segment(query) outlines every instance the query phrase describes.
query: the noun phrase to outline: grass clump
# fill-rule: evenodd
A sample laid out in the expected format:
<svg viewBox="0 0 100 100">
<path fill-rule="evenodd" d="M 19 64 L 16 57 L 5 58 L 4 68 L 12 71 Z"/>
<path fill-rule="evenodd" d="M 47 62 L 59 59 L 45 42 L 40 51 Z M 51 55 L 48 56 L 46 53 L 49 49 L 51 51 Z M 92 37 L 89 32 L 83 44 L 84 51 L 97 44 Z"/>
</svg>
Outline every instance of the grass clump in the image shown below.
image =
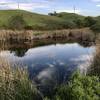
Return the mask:
<svg viewBox="0 0 100 100">
<path fill-rule="evenodd" d="M 11 68 L 10 64 L 6 61 L 0 59 L 1 63 L 0 61 L 0 100 L 42 100 L 42 98 L 40 94 L 33 83 L 29 80 L 27 71 L 22 69 L 16 68 L 15 69 Z"/>
<path fill-rule="evenodd" d="M 94 60 L 89 71 L 89 75 L 92 75 L 90 76 L 94 75 L 99 77 L 100 80 L 100 39 L 98 38 L 96 42 L 96 52 L 94 58 Z M 98 37 L 99 37 L 99 36 L 98 35 Z"/>
<path fill-rule="evenodd" d="M 8 28 L 10 29 L 14 29 L 12 30 L 16 29 L 20 30 L 25 28 L 26 24 L 26 23 L 21 15 L 17 15 L 15 16 L 11 16 L 11 18 L 9 18 L 8 24 Z"/>
<path fill-rule="evenodd" d="M 86 76 L 82 75 L 78 72 L 74 74 L 71 79 L 69 83 L 68 84 L 64 84 L 59 87 L 58 86 L 57 92 L 55 98 L 55 100 L 100 100 L 100 85 L 99 78 L 95 76 Z"/>
</svg>

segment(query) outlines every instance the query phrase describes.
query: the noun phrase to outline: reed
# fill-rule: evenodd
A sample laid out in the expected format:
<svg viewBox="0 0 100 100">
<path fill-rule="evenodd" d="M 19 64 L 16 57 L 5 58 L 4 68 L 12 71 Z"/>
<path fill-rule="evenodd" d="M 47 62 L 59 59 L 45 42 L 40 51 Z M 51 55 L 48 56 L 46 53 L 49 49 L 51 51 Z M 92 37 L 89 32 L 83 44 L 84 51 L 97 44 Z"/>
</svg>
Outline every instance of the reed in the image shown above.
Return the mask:
<svg viewBox="0 0 100 100">
<path fill-rule="evenodd" d="M 0 58 L 0 100 L 42 100 L 41 94 L 38 91 L 32 81 L 29 80 L 28 74 L 26 70 L 25 69 L 17 68 L 19 67 L 15 68 L 12 68 L 10 63 L 6 60 L 2 58 Z"/>
<path fill-rule="evenodd" d="M 58 30 L 53 30 L 43 31 L 29 30 L 0 30 L 0 39 L 1 41 L 14 40 L 18 41 L 23 40 L 33 40 L 48 39 L 60 38 L 64 39 L 62 38 L 71 39 L 77 39 L 81 41 L 81 40 L 84 41 L 88 41 L 88 40 L 92 41 L 94 39 L 94 35 L 92 31 L 88 28 L 83 28 L 81 29 L 72 29 Z"/>
<path fill-rule="evenodd" d="M 92 75 L 98 76 L 100 79 L 100 40 L 98 39 L 97 38 L 96 45 L 96 51 L 93 62 L 90 69 L 89 74 Z"/>
<path fill-rule="evenodd" d="M 20 31 L 16 30 L 0 30 L 0 39 L 1 41 L 14 40 L 31 40 L 32 35 L 33 35 L 31 31 L 27 31 L 23 30 Z"/>
</svg>

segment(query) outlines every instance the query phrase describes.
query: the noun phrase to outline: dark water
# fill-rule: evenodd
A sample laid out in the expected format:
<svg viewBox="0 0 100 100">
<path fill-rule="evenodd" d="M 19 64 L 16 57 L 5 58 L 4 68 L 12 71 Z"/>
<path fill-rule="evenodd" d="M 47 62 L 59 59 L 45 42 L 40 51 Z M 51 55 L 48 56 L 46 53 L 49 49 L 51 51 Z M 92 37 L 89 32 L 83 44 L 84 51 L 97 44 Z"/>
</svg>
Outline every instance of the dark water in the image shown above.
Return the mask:
<svg viewBox="0 0 100 100">
<path fill-rule="evenodd" d="M 64 41 L 63 42 L 55 41 L 51 42 L 47 40 L 44 42 L 37 42 L 37 41 L 31 44 L 30 43 L 18 44 L 20 43 L 12 44 L 4 44 L 4 47 L 0 47 L 5 49 L 3 51 L 1 48 L 0 55 L 1 57 L 5 57 L 11 62 L 22 64 L 28 67 L 30 78 L 36 82 L 40 87 L 45 88 L 47 94 L 47 90 L 49 92 L 54 86 L 63 83 L 61 82 L 66 82 L 73 71 L 77 70 L 78 68 L 82 73 L 86 73 L 87 70 L 93 59 L 95 50 L 95 46 L 85 45 L 83 45 L 77 42 L 71 42 L 71 43 Z M 45 44 L 46 43 L 48 44 Z M 51 88 L 48 88 L 49 87 Z"/>
</svg>

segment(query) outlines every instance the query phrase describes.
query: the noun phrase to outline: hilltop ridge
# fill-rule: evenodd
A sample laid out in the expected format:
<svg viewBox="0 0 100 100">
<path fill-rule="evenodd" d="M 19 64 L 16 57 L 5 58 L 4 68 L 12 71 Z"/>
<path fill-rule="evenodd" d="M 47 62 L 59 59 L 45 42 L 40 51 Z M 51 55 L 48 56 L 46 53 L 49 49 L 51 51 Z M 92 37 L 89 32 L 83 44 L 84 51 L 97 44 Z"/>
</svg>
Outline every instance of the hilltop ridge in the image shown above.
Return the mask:
<svg viewBox="0 0 100 100">
<path fill-rule="evenodd" d="M 73 13 L 67 13 L 65 12 L 57 13 L 56 17 L 54 14 L 54 16 L 48 15 L 39 14 L 35 13 L 22 10 L 0 10 L 0 29 L 7 29 L 9 25 L 9 19 L 10 21 L 11 17 L 16 16 L 21 16 L 25 22 L 26 24 L 25 28 L 28 29 L 33 29 L 38 30 L 38 29 L 42 30 L 51 29 L 65 29 L 70 28 L 81 27 L 82 25 L 81 21 L 83 21 L 85 17 L 85 16 L 80 15 Z M 77 24 L 81 24 L 81 26 L 80 26 Z M 11 21 L 10 23 L 12 23 Z"/>
</svg>

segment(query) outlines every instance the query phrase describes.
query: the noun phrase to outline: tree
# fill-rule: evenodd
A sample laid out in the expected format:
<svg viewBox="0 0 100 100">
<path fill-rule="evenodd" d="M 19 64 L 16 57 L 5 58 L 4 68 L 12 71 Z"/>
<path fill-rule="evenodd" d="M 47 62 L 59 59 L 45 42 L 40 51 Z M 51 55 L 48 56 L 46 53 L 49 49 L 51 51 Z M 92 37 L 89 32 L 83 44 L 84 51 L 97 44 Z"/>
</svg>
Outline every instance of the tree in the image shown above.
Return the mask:
<svg viewBox="0 0 100 100">
<path fill-rule="evenodd" d="M 49 16 L 53 16 L 55 14 L 52 13 L 48 13 Z"/>
<path fill-rule="evenodd" d="M 54 10 L 54 16 L 58 15 L 57 14 L 56 10 L 55 12 Z"/>
<path fill-rule="evenodd" d="M 53 16 L 57 16 L 57 12 L 55 11 L 52 13 L 48 13 L 48 15 Z"/>
<path fill-rule="evenodd" d="M 26 23 L 22 16 L 20 15 L 16 15 L 11 17 L 10 18 L 8 22 L 8 28 L 13 29 L 19 29 L 20 30 L 25 28 L 26 24 Z"/>
<path fill-rule="evenodd" d="M 86 27 L 90 27 L 96 23 L 96 20 L 92 17 L 89 16 L 84 19 L 85 25 Z"/>
<path fill-rule="evenodd" d="M 84 23 L 82 19 L 78 19 L 74 20 L 74 21 L 77 26 L 77 27 L 82 28 L 84 25 Z"/>
</svg>

